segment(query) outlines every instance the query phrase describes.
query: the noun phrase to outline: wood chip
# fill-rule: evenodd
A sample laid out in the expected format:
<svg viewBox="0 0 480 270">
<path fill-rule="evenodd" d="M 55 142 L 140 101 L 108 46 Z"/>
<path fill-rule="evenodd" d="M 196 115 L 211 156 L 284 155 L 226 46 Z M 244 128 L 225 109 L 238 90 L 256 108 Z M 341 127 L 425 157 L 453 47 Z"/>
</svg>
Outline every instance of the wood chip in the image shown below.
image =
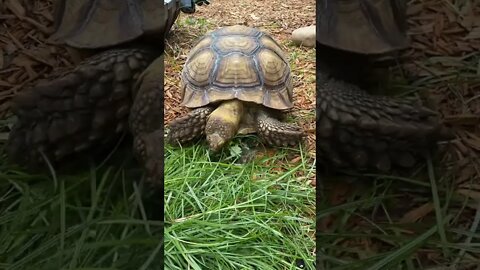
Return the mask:
<svg viewBox="0 0 480 270">
<path fill-rule="evenodd" d="M 420 220 L 426 216 L 434 210 L 434 206 L 433 203 L 429 202 L 411 210 L 405 214 L 404 215 L 400 220 L 399 222 L 402 223 L 412 223 L 416 222 Z"/>
<path fill-rule="evenodd" d="M 5 66 L 4 57 L 4 52 L 2 48 L 0 48 L 0 70 L 4 68 L 5 67 L 4 64 Z"/>
<path fill-rule="evenodd" d="M 7 0 L 5 4 L 6 7 L 13 12 L 16 16 L 20 18 L 25 16 L 25 8 L 22 6 L 21 1 L 22 0 Z"/>
</svg>

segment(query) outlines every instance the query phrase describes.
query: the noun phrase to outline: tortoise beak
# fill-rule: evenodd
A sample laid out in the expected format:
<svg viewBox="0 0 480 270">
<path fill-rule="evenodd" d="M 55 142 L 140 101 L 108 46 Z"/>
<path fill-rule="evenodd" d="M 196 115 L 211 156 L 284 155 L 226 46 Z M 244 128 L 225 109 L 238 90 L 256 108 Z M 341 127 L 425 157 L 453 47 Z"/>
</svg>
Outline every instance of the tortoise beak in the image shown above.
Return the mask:
<svg viewBox="0 0 480 270">
<path fill-rule="evenodd" d="M 217 133 L 215 133 L 207 135 L 207 138 L 206 138 L 209 145 L 210 150 L 214 152 L 218 152 L 224 145 L 226 142 L 227 141 L 223 138 Z"/>
</svg>

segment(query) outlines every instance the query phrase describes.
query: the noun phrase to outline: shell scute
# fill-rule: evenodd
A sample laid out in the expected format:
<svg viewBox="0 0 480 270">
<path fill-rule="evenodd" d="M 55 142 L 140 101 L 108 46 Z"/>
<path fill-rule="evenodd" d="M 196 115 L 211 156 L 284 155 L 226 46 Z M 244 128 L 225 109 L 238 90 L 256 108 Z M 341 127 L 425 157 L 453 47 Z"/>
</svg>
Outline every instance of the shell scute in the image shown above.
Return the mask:
<svg viewBox="0 0 480 270">
<path fill-rule="evenodd" d="M 290 68 L 284 53 L 279 44 L 267 34 L 256 29 L 240 25 L 221 28 L 209 33 L 199 40 L 190 53 L 182 71 L 182 105 L 190 108 L 194 108 L 225 100 L 238 99 L 247 102 L 251 102 L 275 109 L 287 109 L 292 107 L 292 93 L 293 87 Z"/>
</svg>

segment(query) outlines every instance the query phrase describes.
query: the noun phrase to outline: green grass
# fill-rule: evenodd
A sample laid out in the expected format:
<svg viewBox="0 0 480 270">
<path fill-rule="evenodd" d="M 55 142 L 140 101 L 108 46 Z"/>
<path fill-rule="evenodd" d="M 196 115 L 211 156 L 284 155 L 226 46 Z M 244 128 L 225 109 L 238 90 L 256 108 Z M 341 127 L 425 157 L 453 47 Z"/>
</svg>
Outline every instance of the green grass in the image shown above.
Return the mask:
<svg viewBox="0 0 480 270">
<path fill-rule="evenodd" d="M 128 158 L 121 164 L 96 167 L 94 163 L 81 165 L 82 172 L 67 174 L 60 174 L 54 170 L 50 173 L 28 173 L 14 165 L 7 163 L 7 158 L 4 152 L 4 141 L 0 141 L 0 269 L 36 269 L 161 269 L 162 233 L 163 222 L 153 219 L 156 210 L 149 191 L 150 187 L 144 184 L 139 170 L 131 166 L 133 160 Z"/>
<path fill-rule="evenodd" d="M 283 151 L 273 157 L 267 157 L 245 164 L 237 164 L 233 162 L 212 161 L 206 149 L 198 146 L 177 150 L 167 149 L 165 166 L 165 269 L 206 269 L 298 269 L 295 264 L 302 260 L 308 269 L 313 269 L 314 256 L 312 254 L 315 244 L 313 237 L 315 226 L 314 217 L 315 191 L 306 183 L 306 179 L 313 176 L 315 171 L 305 157 L 300 163 L 288 165 L 285 161 L 288 152 Z M 222 160 L 233 156 L 225 154 L 218 159 Z"/>
<path fill-rule="evenodd" d="M 467 198 L 455 193 L 451 180 L 451 175 L 437 176 L 440 172 L 434 172 L 433 166 L 428 165 L 428 175 L 416 175 L 411 178 L 379 176 L 355 176 L 355 183 L 340 181 L 334 183 L 327 183 L 320 200 L 317 222 L 324 225 L 327 221 L 330 225 L 319 234 L 321 265 L 325 269 L 425 269 L 436 266 L 455 266 L 461 269 L 478 265 L 480 253 L 478 227 L 478 220 L 480 216 L 480 205 Z M 337 194 L 344 185 L 349 185 L 349 190 L 345 203 L 331 204 L 333 194 Z M 410 212 L 412 210 L 420 210 L 424 204 L 429 204 L 429 211 Z M 426 180 L 413 180 L 417 178 Z"/>
<path fill-rule="evenodd" d="M 2 156 L 0 179 L 1 200 L 0 213 L 0 269 L 134 269 L 162 269 L 156 266 L 160 263 L 159 255 L 161 244 L 161 234 L 162 222 L 146 219 L 142 197 L 143 185 L 141 181 L 136 183 L 126 170 L 109 167 L 97 170 L 93 168 L 89 171 L 70 176 L 36 175 L 28 174 L 6 165 Z"/>
<path fill-rule="evenodd" d="M 167 149 L 165 161 L 165 227 L 160 219 L 162 196 L 143 181 L 141 170 L 130 156 L 128 150 L 120 148 L 111 160 L 99 166 L 103 161 L 81 164 L 78 172 L 65 174 L 65 169 L 38 174 L 28 173 L 14 165 L 8 163 L 3 147 L 4 140 L 0 142 L 0 269 L 163 269 L 161 254 L 165 243 L 165 269 L 295 269 L 296 263 L 303 262 L 309 269 L 313 269 L 315 191 L 305 182 L 313 177 L 315 171 L 307 157 L 296 163 L 288 165 L 286 161 L 295 150 L 285 151 L 280 150 L 275 156 L 242 164 L 236 164 L 245 150 L 236 143 L 213 161 L 203 144 L 183 148 Z"/>
</svg>

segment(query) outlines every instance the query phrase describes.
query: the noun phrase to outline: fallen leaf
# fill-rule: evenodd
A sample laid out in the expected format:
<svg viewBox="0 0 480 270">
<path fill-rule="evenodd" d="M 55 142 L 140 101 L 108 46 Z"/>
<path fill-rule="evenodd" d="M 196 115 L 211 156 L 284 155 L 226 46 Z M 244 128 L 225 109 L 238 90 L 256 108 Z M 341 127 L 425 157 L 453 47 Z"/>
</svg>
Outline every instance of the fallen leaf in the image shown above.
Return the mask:
<svg viewBox="0 0 480 270">
<path fill-rule="evenodd" d="M 424 204 L 419 207 L 412 210 L 406 213 L 399 221 L 401 223 L 413 223 L 418 221 L 423 218 L 434 210 L 434 206 L 433 203 L 429 202 Z"/>
<path fill-rule="evenodd" d="M 13 12 L 17 17 L 21 18 L 25 16 L 25 9 L 22 5 L 20 1 L 21 0 L 7 0 L 7 3 L 6 1 L 5 6 Z"/>
<path fill-rule="evenodd" d="M 468 189 L 458 189 L 456 192 L 461 195 L 468 197 L 477 201 L 480 201 L 480 191 Z"/>
</svg>

